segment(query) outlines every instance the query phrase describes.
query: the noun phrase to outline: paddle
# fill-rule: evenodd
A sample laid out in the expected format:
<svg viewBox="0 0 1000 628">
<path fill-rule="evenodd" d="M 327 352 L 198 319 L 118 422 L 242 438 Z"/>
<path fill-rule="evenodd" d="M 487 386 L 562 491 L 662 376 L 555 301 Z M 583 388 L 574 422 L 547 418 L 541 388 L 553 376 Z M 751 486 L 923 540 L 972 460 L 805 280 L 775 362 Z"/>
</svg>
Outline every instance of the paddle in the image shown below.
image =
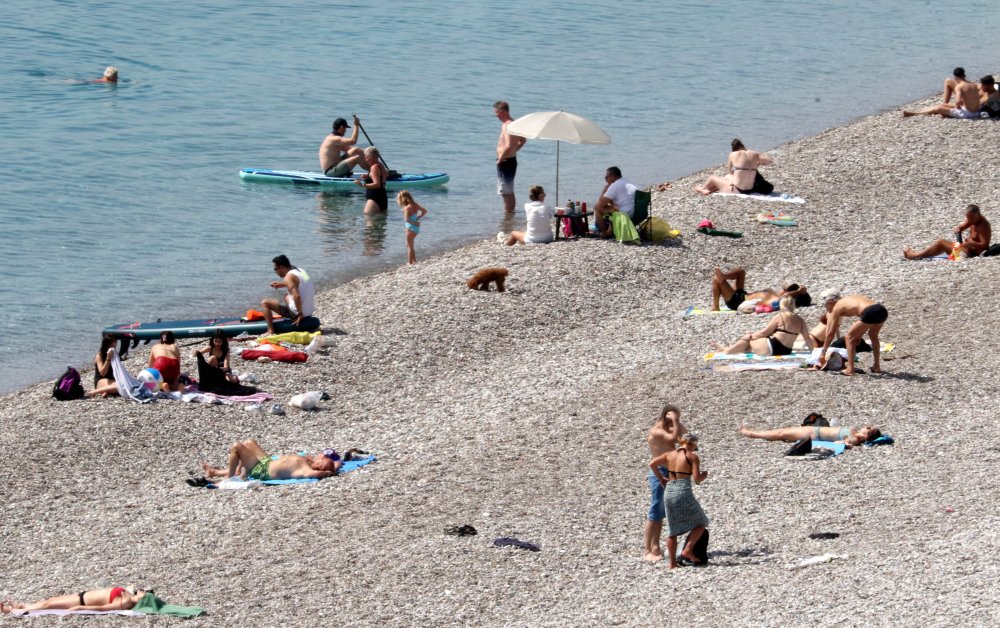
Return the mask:
<svg viewBox="0 0 1000 628">
<path fill-rule="evenodd" d="M 400 173 L 389 168 L 384 158 L 380 155 L 379 159 L 388 172 L 388 179 L 397 179 L 401 177 Z M 362 124 L 358 121 L 357 125 L 370 145 L 374 146 L 374 143 L 365 130 Z M 356 113 L 351 115 L 356 117 Z"/>
</svg>

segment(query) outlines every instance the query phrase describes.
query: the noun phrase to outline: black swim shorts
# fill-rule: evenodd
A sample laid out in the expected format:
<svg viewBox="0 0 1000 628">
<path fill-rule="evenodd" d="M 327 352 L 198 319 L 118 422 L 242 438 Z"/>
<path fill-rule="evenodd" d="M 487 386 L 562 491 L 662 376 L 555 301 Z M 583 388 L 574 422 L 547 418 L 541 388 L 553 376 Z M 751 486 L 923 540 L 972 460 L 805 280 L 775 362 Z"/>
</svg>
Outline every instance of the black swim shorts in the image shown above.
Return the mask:
<svg viewBox="0 0 1000 628">
<path fill-rule="evenodd" d="M 728 308 L 735 311 L 746 299 L 746 294 L 745 290 L 741 288 L 734 291 L 732 295 L 725 303 Z"/>
<path fill-rule="evenodd" d="M 865 324 L 872 325 L 882 324 L 887 320 L 888 314 L 888 310 L 882 305 L 877 303 L 867 307 L 861 312 L 860 321 Z"/>
</svg>

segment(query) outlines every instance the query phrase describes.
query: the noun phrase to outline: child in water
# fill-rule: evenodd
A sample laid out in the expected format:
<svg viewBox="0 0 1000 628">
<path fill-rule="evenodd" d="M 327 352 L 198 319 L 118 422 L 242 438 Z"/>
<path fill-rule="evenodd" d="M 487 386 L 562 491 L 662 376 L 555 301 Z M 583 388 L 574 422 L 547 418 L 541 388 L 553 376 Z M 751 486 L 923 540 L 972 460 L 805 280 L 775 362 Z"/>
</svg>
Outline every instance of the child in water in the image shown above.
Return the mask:
<svg viewBox="0 0 1000 628">
<path fill-rule="evenodd" d="M 407 190 L 403 190 L 398 193 L 396 198 L 398 205 L 402 208 L 406 233 L 406 243 L 408 255 L 408 264 L 415 264 L 416 260 L 414 248 L 414 241 L 416 236 L 420 231 L 420 219 L 427 214 L 427 210 L 415 201 L 411 193 Z"/>
</svg>

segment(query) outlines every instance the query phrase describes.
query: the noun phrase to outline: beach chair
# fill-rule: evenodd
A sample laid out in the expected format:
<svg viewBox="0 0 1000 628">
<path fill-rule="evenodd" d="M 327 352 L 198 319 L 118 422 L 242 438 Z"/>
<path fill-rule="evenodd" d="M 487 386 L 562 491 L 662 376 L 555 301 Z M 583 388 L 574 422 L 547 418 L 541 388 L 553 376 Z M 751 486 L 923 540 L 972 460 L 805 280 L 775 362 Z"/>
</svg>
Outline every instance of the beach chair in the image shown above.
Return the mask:
<svg viewBox="0 0 1000 628">
<path fill-rule="evenodd" d="M 633 224 L 638 228 L 649 216 L 649 212 L 651 203 L 651 193 L 644 190 L 636 190 L 634 197 L 634 207 L 632 219 Z M 644 240 L 652 240 L 651 233 L 643 233 L 648 230 L 640 230 L 640 237 Z M 648 223 L 650 228 L 651 230 L 651 224 Z"/>
</svg>

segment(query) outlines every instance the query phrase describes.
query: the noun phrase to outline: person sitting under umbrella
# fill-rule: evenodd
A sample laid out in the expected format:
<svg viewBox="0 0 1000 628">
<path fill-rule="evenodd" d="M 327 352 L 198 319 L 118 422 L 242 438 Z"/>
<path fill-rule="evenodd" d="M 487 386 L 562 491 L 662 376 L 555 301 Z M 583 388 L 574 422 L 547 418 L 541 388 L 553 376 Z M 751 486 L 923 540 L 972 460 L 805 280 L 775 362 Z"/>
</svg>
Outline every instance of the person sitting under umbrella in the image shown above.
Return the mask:
<svg viewBox="0 0 1000 628">
<path fill-rule="evenodd" d="M 619 211 L 630 218 L 633 216 L 635 195 L 637 187 L 623 178 L 621 171 L 617 166 L 611 166 L 606 171 L 605 178 L 606 184 L 599 199 L 594 207 L 595 219 L 601 237 L 608 238 L 613 236 L 611 223 L 607 220 L 607 216 L 614 212 Z"/>
</svg>

